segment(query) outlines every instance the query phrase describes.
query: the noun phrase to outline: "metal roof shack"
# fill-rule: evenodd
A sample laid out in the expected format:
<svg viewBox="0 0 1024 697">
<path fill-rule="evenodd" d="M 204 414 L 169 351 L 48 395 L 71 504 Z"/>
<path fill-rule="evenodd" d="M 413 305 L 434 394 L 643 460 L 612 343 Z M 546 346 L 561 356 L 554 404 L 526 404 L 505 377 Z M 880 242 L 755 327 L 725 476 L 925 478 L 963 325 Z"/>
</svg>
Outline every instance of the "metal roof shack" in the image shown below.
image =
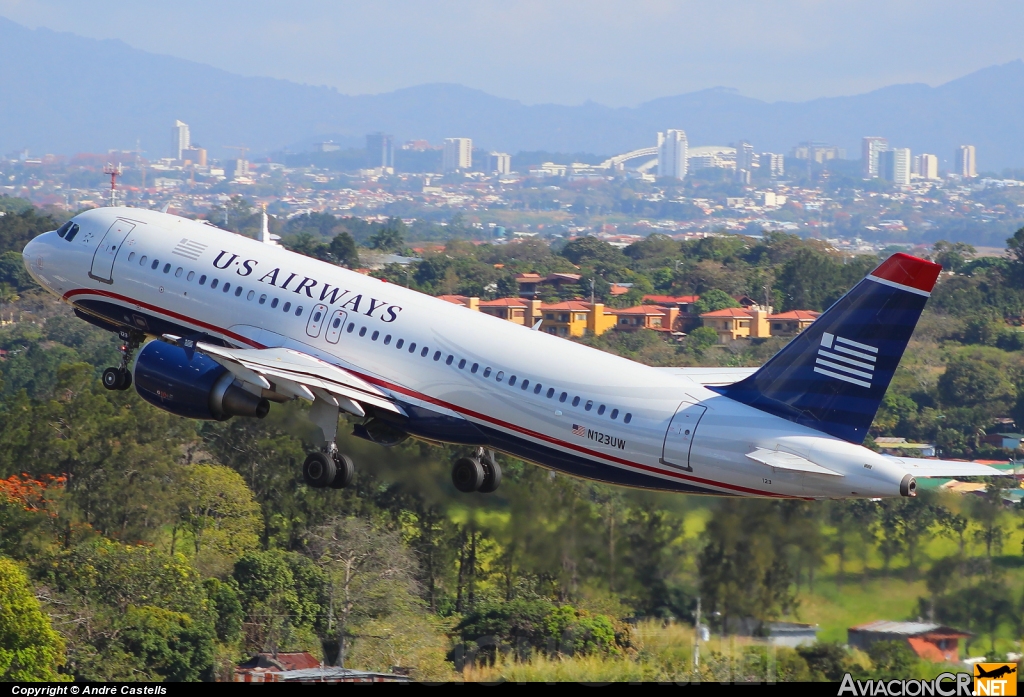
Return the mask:
<svg viewBox="0 0 1024 697">
<path fill-rule="evenodd" d="M 304 683 L 369 683 L 392 682 L 408 683 L 412 682 L 412 678 L 406 675 L 360 671 L 331 666 L 321 666 L 323 667 L 272 673 L 267 673 L 265 682 Z"/>
<path fill-rule="evenodd" d="M 873 644 L 880 641 L 905 641 L 920 658 L 934 662 L 959 662 L 959 639 L 974 636 L 970 633 L 947 626 L 932 623 L 879 620 L 848 629 L 848 645 L 866 650 Z"/>
</svg>

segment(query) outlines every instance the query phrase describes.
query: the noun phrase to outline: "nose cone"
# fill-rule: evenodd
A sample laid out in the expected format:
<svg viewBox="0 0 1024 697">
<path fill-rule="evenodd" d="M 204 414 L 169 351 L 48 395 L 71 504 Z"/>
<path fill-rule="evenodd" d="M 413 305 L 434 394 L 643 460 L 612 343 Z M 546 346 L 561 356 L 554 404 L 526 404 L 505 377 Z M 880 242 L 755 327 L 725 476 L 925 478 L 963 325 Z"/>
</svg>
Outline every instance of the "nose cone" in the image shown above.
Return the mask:
<svg viewBox="0 0 1024 697">
<path fill-rule="evenodd" d="M 46 281 L 42 279 L 39 273 L 43 266 L 43 260 L 45 249 L 48 246 L 46 238 L 51 237 L 57 237 L 53 231 L 41 234 L 27 243 L 22 252 L 23 258 L 23 263 L 28 273 L 39 283 L 45 287 L 49 287 Z"/>
</svg>

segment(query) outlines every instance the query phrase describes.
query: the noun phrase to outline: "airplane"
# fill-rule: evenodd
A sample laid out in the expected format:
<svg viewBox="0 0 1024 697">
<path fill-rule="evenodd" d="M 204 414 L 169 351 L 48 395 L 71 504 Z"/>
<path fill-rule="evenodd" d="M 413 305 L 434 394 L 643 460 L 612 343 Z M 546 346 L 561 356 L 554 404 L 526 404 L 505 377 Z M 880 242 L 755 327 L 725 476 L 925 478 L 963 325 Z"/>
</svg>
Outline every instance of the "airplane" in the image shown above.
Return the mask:
<svg viewBox="0 0 1024 697">
<path fill-rule="evenodd" d="M 387 447 L 409 438 L 470 448 L 452 467 L 452 484 L 461 492 L 493 493 L 502 481 L 496 451 L 577 477 L 631 487 L 693 494 L 807 499 L 913 497 L 920 477 L 1000 476 L 998 469 L 965 462 L 884 456 L 861 445 L 942 267 L 900 252 L 887 259 L 760 368 L 653 368 L 284 249 L 264 227 L 259 240 L 218 229 L 212 223 L 139 208 L 112 207 L 89 210 L 30 241 L 23 252 L 25 266 L 36 281 L 73 308 L 76 317 L 122 337 L 121 364 L 103 371 L 103 386 L 116 391 L 134 386 L 144 401 L 174 414 L 191 419 L 264 418 L 273 404 L 298 399 L 310 402 L 309 418 L 319 429 L 317 446 L 302 463 L 302 479 L 313 488 L 343 488 L 353 480 L 354 462 L 335 445 L 341 413 L 355 420 L 352 434 Z"/>
<path fill-rule="evenodd" d="M 982 678 L 989 678 L 998 679 L 1015 672 L 1017 668 L 1008 664 L 1004 664 L 990 671 L 987 671 L 979 665 L 975 666 L 977 674 L 975 677 Z"/>
</svg>

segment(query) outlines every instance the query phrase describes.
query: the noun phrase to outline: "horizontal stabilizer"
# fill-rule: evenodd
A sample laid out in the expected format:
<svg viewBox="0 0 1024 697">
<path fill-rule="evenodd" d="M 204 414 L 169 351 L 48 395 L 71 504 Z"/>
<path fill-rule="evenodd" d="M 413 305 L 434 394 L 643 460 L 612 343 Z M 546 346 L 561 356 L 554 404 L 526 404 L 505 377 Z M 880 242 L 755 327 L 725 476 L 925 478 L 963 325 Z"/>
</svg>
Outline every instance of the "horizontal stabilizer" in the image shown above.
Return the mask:
<svg viewBox="0 0 1024 697">
<path fill-rule="evenodd" d="M 665 373 L 685 377 L 703 386 L 724 386 L 740 381 L 754 374 L 760 368 L 756 367 L 660 367 L 655 369 Z"/>
<path fill-rule="evenodd" d="M 916 477 L 927 478 L 947 478 L 993 476 L 1013 476 L 1013 472 L 1008 472 L 985 465 L 971 462 L 888 456 L 886 457 Z"/>
<path fill-rule="evenodd" d="M 745 455 L 747 458 L 776 469 L 833 476 L 844 476 L 839 473 L 821 466 L 805 458 L 788 452 L 759 448 L 752 452 Z"/>
</svg>

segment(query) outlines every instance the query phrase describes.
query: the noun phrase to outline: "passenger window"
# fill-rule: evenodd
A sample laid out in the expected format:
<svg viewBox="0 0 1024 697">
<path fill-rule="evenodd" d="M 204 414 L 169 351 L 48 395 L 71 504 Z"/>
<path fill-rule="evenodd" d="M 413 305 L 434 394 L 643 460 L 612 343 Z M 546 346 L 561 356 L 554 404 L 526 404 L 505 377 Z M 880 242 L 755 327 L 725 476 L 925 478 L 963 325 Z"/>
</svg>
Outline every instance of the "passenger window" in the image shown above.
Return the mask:
<svg viewBox="0 0 1024 697">
<path fill-rule="evenodd" d="M 187 274 L 186 279 L 189 283 L 190 282 L 195 278 L 195 271 L 191 271 Z"/>
<path fill-rule="evenodd" d="M 183 267 L 179 267 L 175 270 L 175 274 L 174 274 L 176 278 L 180 278 L 181 277 L 183 273 Z"/>
<path fill-rule="evenodd" d="M 291 307 L 291 303 L 289 302 L 285 302 L 282 309 L 286 313 L 290 311 Z"/>
<path fill-rule="evenodd" d="M 247 295 L 247 299 L 248 301 L 252 301 L 254 299 L 255 295 L 255 291 L 251 290 L 250 290 Z"/>
<path fill-rule="evenodd" d="M 496 375 L 496 380 L 497 382 L 501 382 L 503 381 L 504 373 L 503 371 L 499 371 Z"/>
<path fill-rule="evenodd" d="M 322 315 L 320 311 L 318 311 L 314 313 L 313 317 L 313 321 L 318 322 L 319 322 L 320 319 Z"/>
<path fill-rule="evenodd" d="M 535 387 L 534 389 L 534 393 L 535 395 L 540 393 L 542 389 L 542 385 L 538 383 Z"/>
<path fill-rule="evenodd" d="M 332 324 L 332 328 L 336 329 L 340 326 L 341 322 L 342 321 L 340 317 L 336 318 Z"/>
<path fill-rule="evenodd" d="M 601 404 L 598 408 L 598 415 L 603 415 L 606 409 L 605 405 Z"/>
<path fill-rule="evenodd" d="M 372 334 L 371 336 L 371 340 L 375 342 L 378 338 L 379 336 L 379 331 L 375 330 Z"/>
<path fill-rule="evenodd" d="M 140 266 L 145 266 L 147 262 L 147 256 L 143 255 L 140 259 Z"/>
<path fill-rule="evenodd" d="M 483 377 L 485 378 L 489 377 L 492 371 L 490 367 L 486 367 L 483 373 Z"/>
<path fill-rule="evenodd" d="M 434 362 L 439 361 L 439 360 L 441 356 L 441 352 L 439 351 L 435 351 L 433 358 Z"/>
<path fill-rule="evenodd" d="M 159 266 L 160 263 L 159 260 L 154 260 L 151 265 L 151 270 L 156 270 Z"/>
<path fill-rule="evenodd" d="M 517 376 L 513 375 L 509 378 L 508 384 L 511 386 L 514 386 L 517 380 Z"/>
<path fill-rule="evenodd" d="M 568 396 L 566 392 L 562 392 L 559 397 L 559 401 L 560 403 L 564 403 L 566 401 L 567 397 Z"/>
<path fill-rule="evenodd" d="M 585 405 L 585 411 L 589 411 L 591 410 L 593 406 L 593 402 L 592 400 L 588 400 Z"/>
<path fill-rule="evenodd" d="M 521 386 L 521 389 L 525 391 L 529 386 L 530 382 L 528 379 L 524 379 Z"/>
<path fill-rule="evenodd" d="M 399 339 L 397 340 L 396 345 L 396 349 L 402 349 L 404 344 L 404 339 Z"/>
<path fill-rule="evenodd" d="M 408 352 L 411 354 L 415 352 L 417 344 L 413 342 L 409 344 Z"/>
<path fill-rule="evenodd" d="M 347 333 L 352 333 L 354 330 L 354 323 L 349 323 L 346 329 Z"/>
<path fill-rule="evenodd" d="M 277 307 L 279 303 L 279 299 L 278 298 L 274 298 L 271 302 L 271 308 L 275 308 Z"/>
<path fill-rule="evenodd" d="M 632 418 L 632 414 L 627 412 L 624 416 L 624 423 L 629 424 Z"/>
<path fill-rule="evenodd" d="M 453 355 L 449 354 L 446 360 L 446 365 L 452 365 L 454 359 Z"/>
<path fill-rule="evenodd" d="M 136 255 L 136 253 L 135 252 L 131 252 L 128 257 L 128 260 L 129 262 L 133 260 Z"/>
<path fill-rule="evenodd" d="M 427 347 L 423 347 L 420 354 L 422 358 L 427 356 L 429 352 L 429 348 Z"/>
<path fill-rule="evenodd" d="M 471 368 L 471 373 L 474 374 L 478 371 L 479 365 L 478 363 L 474 363 Z"/>
<path fill-rule="evenodd" d="M 616 420 L 618 416 L 619 412 L 619 410 L 617 409 L 613 409 L 610 415 L 611 420 Z"/>
<path fill-rule="evenodd" d="M 225 282 L 222 287 L 222 292 L 224 293 L 228 293 L 231 287 L 231 285 L 229 282 Z"/>
<path fill-rule="evenodd" d="M 383 342 L 384 345 L 389 345 L 392 339 L 392 335 L 386 335 Z"/>
<path fill-rule="evenodd" d="M 234 294 L 236 298 L 237 297 L 240 297 L 243 291 L 243 289 L 241 286 L 237 286 Z"/>
<path fill-rule="evenodd" d="M 458 365 L 458 367 L 460 370 L 464 369 L 467 361 L 465 359 L 461 359 Z"/>
<path fill-rule="evenodd" d="M 220 281 L 216 278 L 212 280 L 210 285 L 211 289 L 216 289 L 218 286 L 219 282 Z"/>
<path fill-rule="evenodd" d="M 258 303 L 261 305 L 265 304 L 267 299 L 267 295 L 262 293 L 258 301 Z"/>
<path fill-rule="evenodd" d="M 575 396 L 572 401 L 572 405 L 573 407 L 577 407 L 582 399 L 578 396 Z"/>
<path fill-rule="evenodd" d="M 555 391 L 554 388 L 549 388 L 547 392 L 546 397 L 550 399 L 551 398 L 553 397 Z"/>
<path fill-rule="evenodd" d="M 170 263 L 166 263 L 163 269 L 163 273 L 165 274 L 169 273 L 169 272 L 171 268 L 171 264 Z"/>
<path fill-rule="evenodd" d="M 359 337 L 363 337 L 366 335 L 367 329 L 365 326 L 360 328 L 358 335 Z"/>
<path fill-rule="evenodd" d="M 296 308 L 295 315 L 297 316 L 301 316 L 303 312 L 303 308 L 304 307 L 300 306 Z"/>
<path fill-rule="evenodd" d="M 199 285 L 204 285 L 207 279 L 207 275 L 201 275 L 199 281 Z"/>
</svg>

